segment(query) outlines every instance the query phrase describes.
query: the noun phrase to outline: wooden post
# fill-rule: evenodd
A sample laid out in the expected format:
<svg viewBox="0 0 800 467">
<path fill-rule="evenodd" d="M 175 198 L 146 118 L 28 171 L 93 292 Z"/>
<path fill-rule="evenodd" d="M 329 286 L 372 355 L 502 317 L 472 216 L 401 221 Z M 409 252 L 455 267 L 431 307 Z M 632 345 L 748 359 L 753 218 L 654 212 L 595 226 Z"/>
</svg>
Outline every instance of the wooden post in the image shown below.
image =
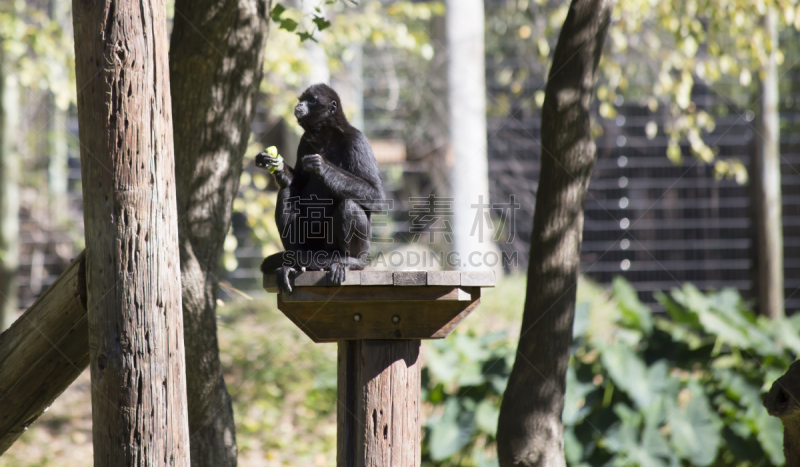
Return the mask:
<svg viewBox="0 0 800 467">
<path fill-rule="evenodd" d="M 274 274 L 264 275 L 264 288 L 269 292 L 278 292 L 278 308 L 315 342 L 338 342 L 337 441 L 337 467 L 419 467 L 421 463 L 421 422 L 420 407 L 421 369 L 419 360 L 421 339 L 439 339 L 447 337 L 455 328 L 480 302 L 481 287 L 494 287 L 495 276 L 493 271 L 349 271 L 343 285 L 331 286 L 327 271 L 307 271 L 293 276 L 293 291 L 290 295 L 279 292 Z"/>
<path fill-rule="evenodd" d="M 420 340 L 351 340 L 338 342 L 337 443 L 337 467 L 379 467 L 386 466 L 419 467 L 421 462 L 420 425 L 420 366 L 419 362 Z"/>
<path fill-rule="evenodd" d="M 83 200 L 86 243 L 86 278 L 91 382 L 94 466 L 190 466 L 179 254 L 171 107 L 167 53 L 166 10 L 164 0 L 120 1 L 109 0 L 91 1 L 73 0 Z"/>
</svg>

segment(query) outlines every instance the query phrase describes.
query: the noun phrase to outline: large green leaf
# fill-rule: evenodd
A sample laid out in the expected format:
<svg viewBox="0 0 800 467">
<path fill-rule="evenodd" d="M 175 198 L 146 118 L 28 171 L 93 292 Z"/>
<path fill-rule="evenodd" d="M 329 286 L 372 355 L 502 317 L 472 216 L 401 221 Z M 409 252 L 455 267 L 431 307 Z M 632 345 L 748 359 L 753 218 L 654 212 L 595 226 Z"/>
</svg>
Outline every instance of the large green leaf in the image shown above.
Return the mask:
<svg viewBox="0 0 800 467">
<path fill-rule="evenodd" d="M 474 425 L 471 414 L 462 413 L 458 398 L 452 397 L 445 402 L 444 412 L 439 418 L 429 421 L 428 425 L 430 429 L 429 450 L 431 459 L 436 460 L 447 459 L 464 447 L 471 441 Z"/>
<path fill-rule="evenodd" d="M 767 454 L 770 460 L 773 465 L 783 465 L 785 461 L 783 449 L 783 427 L 778 418 L 772 417 L 767 414 L 766 410 L 761 410 L 756 419 L 756 436 L 762 448 Z"/>
<path fill-rule="evenodd" d="M 601 351 L 601 360 L 609 375 L 617 386 L 626 392 L 639 408 L 644 408 L 648 406 L 653 398 L 648 379 L 647 369 L 643 361 L 630 347 L 621 345 L 611 345 Z"/>
<path fill-rule="evenodd" d="M 721 424 L 712 410 L 706 397 L 699 388 L 694 388 L 691 393 L 691 398 L 686 405 L 678 410 L 669 420 L 671 428 L 671 443 L 675 451 L 683 458 L 688 460 L 692 465 L 703 466 L 709 465 L 716 459 L 721 440 Z"/>
</svg>

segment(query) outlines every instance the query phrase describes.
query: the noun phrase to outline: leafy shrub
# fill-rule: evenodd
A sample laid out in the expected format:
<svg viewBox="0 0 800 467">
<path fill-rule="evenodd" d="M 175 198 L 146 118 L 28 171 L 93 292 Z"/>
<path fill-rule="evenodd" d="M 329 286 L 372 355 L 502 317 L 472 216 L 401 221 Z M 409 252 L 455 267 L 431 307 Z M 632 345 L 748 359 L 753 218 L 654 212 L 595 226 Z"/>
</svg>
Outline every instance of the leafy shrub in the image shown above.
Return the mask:
<svg viewBox="0 0 800 467">
<path fill-rule="evenodd" d="M 657 297 L 664 312 L 655 313 L 639 301 L 632 286 L 619 277 L 608 292 L 592 284 L 582 284 L 579 293 L 563 417 L 566 459 L 570 465 L 715 466 L 783 465 L 782 428 L 778 420 L 768 416 L 761 404 L 761 393 L 788 368 L 800 351 L 800 315 L 772 321 L 754 314 L 733 288 L 705 294 L 689 284 Z M 422 456 L 426 465 L 497 466 L 494 447 L 499 404 L 512 366 L 516 344 L 499 334 L 481 335 L 468 331 L 434 343 L 426 353 L 427 367 L 423 369 L 423 401 L 431 406 L 434 414 L 427 420 Z"/>
</svg>

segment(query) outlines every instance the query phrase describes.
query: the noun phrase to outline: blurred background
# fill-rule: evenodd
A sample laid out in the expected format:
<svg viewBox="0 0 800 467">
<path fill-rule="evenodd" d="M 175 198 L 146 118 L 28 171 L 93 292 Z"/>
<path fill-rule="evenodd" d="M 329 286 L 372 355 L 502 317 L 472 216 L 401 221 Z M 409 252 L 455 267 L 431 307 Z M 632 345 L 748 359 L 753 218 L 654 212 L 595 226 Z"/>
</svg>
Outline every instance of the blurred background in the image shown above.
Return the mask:
<svg viewBox="0 0 800 467">
<path fill-rule="evenodd" d="M 630 0 L 617 5 L 600 67 L 593 124 L 598 153 L 587 199 L 575 341 L 565 413 L 567 458 L 572 465 L 782 465 L 781 425 L 761 408 L 760 392 L 787 368 L 800 350 L 800 321 L 791 315 L 800 307 L 800 60 L 800 8 L 791 2 L 696 0 L 677 2 Z M 484 55 L 462 71 L 485 79 L 484 143 L 474 154 L 489 170 L 462 176 L 453 173 L 452 115 L 463 112 L 465 103 L 447 99 L 462 76 L 448 73 L 454 25 L 445 22 L 446 2 L 390 1 L 331 2 L 296 0 L 283 2 L 269 35 L 261 93 L 225 253 L 219 321 L 221 356 L 234 405 L 241 465 L 333 465 L 335 457 L 335 347 L 314 345 L 289 323 L 262 289 L 258 266 L 264 256 L 282 250 L 274 221 L 275 186 L 268 174 L 254 169 L 252 157 L 273 144 L 292 166 L 301 131 L 291 113 L 298 96 L 310 83 L 327 82 L 340 94 L 347 116 L 371 141 L 393 209 L 375 219 L 376 252 L 451 249 L 442 235 L 432 243 L 415 241 L 413 198 L 445 198 L 482 176 L 493 204 L 490 222 L 498 233 L 493 246 L 516 260 L 504 265 L 497 289 L 487 292 L 480 308 L 449 340 L 424 343 L 423 396 L 427 421 L 423 454 L 425 465 L 496 465 L 494 439 L 499 401 L 513 361 L 524 298 L 526 268 L 540 157 L 541 108 L 551 55 L 569 4 L 563 1 L 484 0 Z M 0 0 L 1 137 L 0 152 L 0 288 L 9 297 L 0 310 L 0 325 L 6 326 L 54 281 L 84 245 L 71 4 L 63 0 Z M 75 466 L 91 464 L 91 413 L 88 372 L 0 459 L 0 466 Z M 787 317 L 769 321 L 759 309 L 759 279 L 766 267 L 758 252 L 760 211 L 753 206 L 760 189 L 751 170 L 765 143 L 758 126 L 768 111 L 779 116 L 781 218 L 774 232 L 783 240 L 783 292 Z M 777 109 L 765 108 L 762 96 L 771 85 L 778 94 Z M 667 421 L 653 408 L 656 401 L 676 414 Z M 511 223 L 502 206 L 519 203 Z M 168 1 L 168 18 L 176 13 Z"/>
</svg>

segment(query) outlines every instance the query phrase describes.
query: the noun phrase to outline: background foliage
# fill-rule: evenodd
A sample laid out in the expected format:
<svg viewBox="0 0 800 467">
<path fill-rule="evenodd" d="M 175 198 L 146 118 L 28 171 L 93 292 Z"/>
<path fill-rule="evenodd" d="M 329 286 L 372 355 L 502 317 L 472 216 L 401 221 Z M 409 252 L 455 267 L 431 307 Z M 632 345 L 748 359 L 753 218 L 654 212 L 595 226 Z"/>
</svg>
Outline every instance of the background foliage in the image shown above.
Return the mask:
<svg viewBox="0 0 800 467">
<path fill-rule="evenodd" d="M 566 457 L 570 465 L 638 465 L 651 467 L 684 465 L 748 466 L 783 465 L 782 426 L 776 418 L 769 417 L 761 404 L 761 395 L 788 367 L 800 351 L 800 316 L 772 321 L 755 315 L 734 289 L 704 294 L 689 284 L 658 297 L 667 314 L 656 313 L 641 303 L 627 281 L 616 279 L 610 292 L 585 281 L 580 289 L 574 332 L 573 355 L 567 377 L 567 392 L 564 412 Z M 455 466 L 495 466 L 493 446 L 500 398 L 513 362 L 515 346 L 500 333 L 479 334 L 471 330 L 434 343 L 426 354 L 427 365 L 424 371 L 425 401 L 437 409 L 427 422 L 424 455 L 428 465 Z"/>
</svg>

